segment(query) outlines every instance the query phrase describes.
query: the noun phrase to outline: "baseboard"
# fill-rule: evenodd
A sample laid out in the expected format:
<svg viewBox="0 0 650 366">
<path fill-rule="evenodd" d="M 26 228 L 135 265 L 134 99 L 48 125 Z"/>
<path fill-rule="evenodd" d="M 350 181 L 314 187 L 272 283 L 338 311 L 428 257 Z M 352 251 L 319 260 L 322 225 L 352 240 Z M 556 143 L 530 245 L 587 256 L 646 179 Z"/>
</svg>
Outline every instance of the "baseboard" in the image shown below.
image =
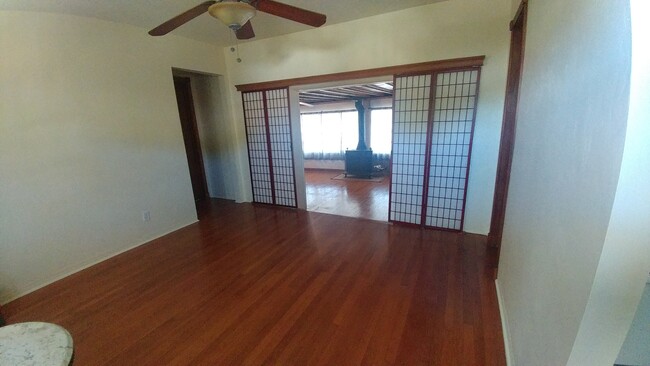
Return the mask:
<svg viewBox="0 0 650 366">
<path fill-rule="evenodd" d="M 345 169 L 335 168 L 305 168 L 303 169 L 307 172 L 345 172 Z"/>
<path fill-rule="evenodd" d="M 0 304 L 6 304 L 21 297 L 38 290 L 60 280 L 73 274 L 93 266 L 104 261 L 138 247 L 160 238 L 199 221 L 194 219 L 194 221 L 176 228 L 154 237 L 114 253 L 110 253 L 92 261 L 92 262 L 76 269 L 65 269 L 62 274 L 58 275 L 52 280 L 40 285 L 33 287 L 14 296 L 4 299 L 0 299 Z"/>
<path fill-rule="evenodd" d="M 504 346 L 507 366 L 514 366 L 511 355 L 511 349 L 508 323 L 504 307 L 504 302 L 501 293 L 498 278 L 495 283 L 498 304 L 500 315 L 502 328 L 502 332 L 504 340 Z"/>
</svg>

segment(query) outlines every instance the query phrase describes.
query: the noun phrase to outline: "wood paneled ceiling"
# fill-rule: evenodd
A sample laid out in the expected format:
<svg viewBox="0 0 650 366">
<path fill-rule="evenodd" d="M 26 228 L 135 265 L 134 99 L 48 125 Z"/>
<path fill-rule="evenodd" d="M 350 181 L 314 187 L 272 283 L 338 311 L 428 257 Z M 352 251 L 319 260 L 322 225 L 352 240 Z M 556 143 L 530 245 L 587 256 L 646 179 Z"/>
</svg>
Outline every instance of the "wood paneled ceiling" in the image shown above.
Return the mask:
<svg viewBox="0 0 650 366">
<path fill-rule="evenodd" d="M 302 104 L 313 105 L 371 98 L 379 98 L 392 97 L 393 93 L 393 82 L 382 82 L 380 83 L 344 86 L 321 89 L 317 89 L 300 91 L 299 95 L 299 99 Z"/>
</svg>

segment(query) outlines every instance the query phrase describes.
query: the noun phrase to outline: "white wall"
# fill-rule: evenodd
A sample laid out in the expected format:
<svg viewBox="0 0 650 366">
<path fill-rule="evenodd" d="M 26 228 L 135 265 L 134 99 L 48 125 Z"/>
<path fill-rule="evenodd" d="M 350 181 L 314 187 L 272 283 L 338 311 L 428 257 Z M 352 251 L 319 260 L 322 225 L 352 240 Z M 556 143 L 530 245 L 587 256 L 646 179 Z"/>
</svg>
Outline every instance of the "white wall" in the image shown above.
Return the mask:
<svg viewBox="0 0 650 366">
<path fill-rule="evenodd" d="M 597 269 L 608 251 L 604 244 L 624 232 L 610 225 L 613 204 L 616 212 L 619 198 L 616 192 L 625 138 L 630 80 L 630 35 L 629 10 L 626 2 L 615 0 L 578 0 L 574 1 L 549 0 L 545 1 L 530 1 L 524 67 L 519 106 L 517 132 L 498 277 L 502 309 L 507 321 L 512 364 L 518 365 L 566 365 L 587 306 Z M 607 364 L 607 359 L 595 359 L 591 362 L 570 364 L 591 365 Z M 631 212 L 621 206 L 621 214 Z M 635 157 L 647 161 L 647 155 Z"/>
<path fill-rule="evenodd" d="M 218 74 L 225 74 L 222 49 L 170 35 L 160 38 L 149 37 L 144 29 L 87 18 L 42 13 L 0 12 L 0 204 L 0 302 L 4 302 L 102 259 L 195 221 L 196 215 L 173 87 L 172 67 Z M 151 211 L 151 222 L 142 222 L 143 210 Z"/>
<path fill-rule="evenodd" d="M 632 65 L 629 109 L 626 138 L 617 190 L 601 256 L 597 269 L 589 299 L 569 361 L 569 365 L 612 365 L 615 361 L 627 334 L 648 279 L 647 275 L 650 270 L 650 226 L 647 221 L 650 216 L 650 193 L 647 186 L 650 181 L 650 123 L 650 50 L 647 45 L 650 26 L 647 20 L 650 15 L 650 3 L 646 0 L 631 0 L 632 37 Z M 643 346 L 648 347 L 648 338 Z"/>
<path fill-rule="evenodd" d="M 226 51 L 229 76 L 234 84 L 241 84 L 332 73 L 471 56 L 486 55 L 482 76 L 469 184 L 465 228 L 469 232 L 488 234 L 503 106 L 509 40 L 510 0 L 453 0 L 311 30 L 284 36 L 240 44 L 241 64 L 235 61 L 236 56 Z M 246 164 L 245 153 L 246 146 L 239 93 L 232 87 L 233 117 L 240 131 L 237 136 L 243 162 Z M 251 200 L 247 169 L 241 169 L 242 198 Z"/>
</svg>

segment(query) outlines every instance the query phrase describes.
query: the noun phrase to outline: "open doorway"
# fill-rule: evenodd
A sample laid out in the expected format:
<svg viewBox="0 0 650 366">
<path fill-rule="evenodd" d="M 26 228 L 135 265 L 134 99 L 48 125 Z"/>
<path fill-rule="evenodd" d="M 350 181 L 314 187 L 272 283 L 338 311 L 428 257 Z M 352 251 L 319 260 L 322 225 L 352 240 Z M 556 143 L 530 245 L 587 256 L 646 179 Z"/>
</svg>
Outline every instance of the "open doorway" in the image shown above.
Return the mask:
<svg viewBox="0 0 650 366">
<path fill-rule="evenodd" d="M 191 182 L 198 218 L 202 218 L 204 210 L 210 207 L 209 203 L 211 198 L 227 198 L 232 188 L 224 184 L 225 176 L 234 169 L 225 163 L 230 146 L 226 136 L 221 132 L 228 127 L 224 117 L 225 105 L 223 89 L 223 81 L 221 76 L 204 74 L 185 70 L 173 69 L 172 71 L 180 121 Z"/>
<path fill-rule="evenodd" d="M 278 182 L 283 188 L 279 192 L 292 197 L 288 206 L 307 209 L 306 187 L 304 169 L 305 162 L 303 150 L 295 147 L 303 145 L 299 101 L 300 91 L 327 89 L 357 82 L 361 85 L 373 84 L 392 78 L 394 84 L 392 132 L 390 158 L 389 221 L 437 229 L 462 232 L 464 228 L 465 209 L 468 190 L 472 144 L 477 108 L 480 74 L 485 56 L 471 57 L 322 75 L 249 84 L 237 85 L 237 90 L 241 91 L 250 167 L 253 202 L 277 205 L 278 190 L 273 187 Z M 273 174 L 278 167 L 283 174 Z"/>
<path fill-rule="evenodd" d="M 174 85 L 178 107 L 183 137 L 191 181 L 194 198 L 197 207 L 205 200 L 209 198 L 209 196 L 205 174 L 202 151 L 196 119 L 191 82 L 190 78 L 185 76 L 174 76 Z"/>
<path fill-rule="evenodd" d="M 299 94 L 302 147 L 304 162 L 306 201 L 307 210 L 317 212 L 382 221 L 388 221 L 389 190 L 390 180 L 389 174 L 392 127 L 392 98 L 393 90 L 392 79 L 370 83 L 341 85 L 332 87 L 300 90 Z"/>
</svg>

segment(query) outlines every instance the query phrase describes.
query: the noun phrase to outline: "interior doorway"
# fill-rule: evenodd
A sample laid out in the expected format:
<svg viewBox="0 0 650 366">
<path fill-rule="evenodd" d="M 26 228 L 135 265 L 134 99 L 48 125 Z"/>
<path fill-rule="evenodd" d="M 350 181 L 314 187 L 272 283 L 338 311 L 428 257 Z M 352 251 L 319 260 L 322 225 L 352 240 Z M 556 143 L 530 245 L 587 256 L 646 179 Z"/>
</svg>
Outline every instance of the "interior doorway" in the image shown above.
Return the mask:
<svg viewBox="0 0 650 366">
<path fill-rule="evenodd" d="M 226 116 L 225 82 L 221 76 L 178 69 L 172 69 L 172 73 L 185 149 L 191 183 L 198 219 L 202 219 L 204 209 L 209 206 L 209 198 L 231 198 L 237 188 L 236 184 L 229 184 L 224 177 L 233 174 L 234 165 L 227 160 L 228 151 L 232 151 L 231 142 L 227 135 L 230 128 Z"/>
<path fill-rule="evenodd" d="M 397 97 L 390 103 L 394 106 L 392 129 L 390 160 L 389 221 L 453 231 L 463 231 L 466 194 L 468 187 L 472 140 L 476 115 L 480 75 L 485 56 L 470 57 L 394 66 L 257 83 L 236 85 L 237 90 L 242 92 L 250 166 L 263 167 L 266 171 L 276 167 L 270 147 L 274 142 L 268 138 L 274 133 L 281 135 L 281 145 L 288 147 L 283 156 L 292 156 L 292 167 L 285 167 L 293 176 L 296 207 L 307 210 L 304 167 L 310 170 L 302 150 L 296 147 L 303 145 L 299 92 L 348 85 L 354 82 L 361 84 L 376 83 L 391 77 Z M 264 94 L 276 91 L 289 91 L 274 104 L 283 108 L 289 105 L 290 126 L 271 126 L 277 123 L 269 112 L 274 107 L 265 102 Z M 253 202 L 259 202 L 255 190 L 262 192 L 266 189 L 261 178 L 276 180 L 273 175 L 251 170 Z M 256 135 L 265 135 L 260 129 L 266 129 L 265 149 L 257 149 L 250 143 L 259 141 Z M 250 99 L 252 92 L 262 96 L 262 107 L 257 106 Z M 246 113 L 253 107 L 265 112 L 260 114 Z M 285 124 L 286 116 L 282 113 L 282 123 Z M 399 155 L 398 168 L 394 164 Z M 268 167 L 260 163 L 268 160 Z"/>
<path fill-rule="evenodd" d="M 191 81 L 189 77 L 174 76 L 174 84 L 185 149 L 188 163 L 195 203 L 198 205 L 209 197 L 206 180 L 201 147 L 196 118 L 192 93 Z"/>
<path fill-rule="evenodd" d="M 306 87 L 299 91 L 300 116 L 306 200 L 306 209 L 310 211 L 387 222 L 390 179 L 389 175 L 392 116 L 392 77 L 385 80 L 361 83 L 345 82 L 339 85 L 323 87 Z"/>
<path fill-rule="evenodd" d="M 523 69 L 527 15 L 527 0 L 523 0 L 514 18 L 510 23 L 511 37 L 508 71 L 506 86 L 506 92 L 498 161 L 490 229 L 488 236 L 488 240 L 490 263 L 493 270 L 493 277 L 496 278 L 498 269 L 501 242 L 502 238 L 511 168 L 514 151 L 516 133 L 517 113 L 517 108 L 521 78 Z"/>
</svg>

